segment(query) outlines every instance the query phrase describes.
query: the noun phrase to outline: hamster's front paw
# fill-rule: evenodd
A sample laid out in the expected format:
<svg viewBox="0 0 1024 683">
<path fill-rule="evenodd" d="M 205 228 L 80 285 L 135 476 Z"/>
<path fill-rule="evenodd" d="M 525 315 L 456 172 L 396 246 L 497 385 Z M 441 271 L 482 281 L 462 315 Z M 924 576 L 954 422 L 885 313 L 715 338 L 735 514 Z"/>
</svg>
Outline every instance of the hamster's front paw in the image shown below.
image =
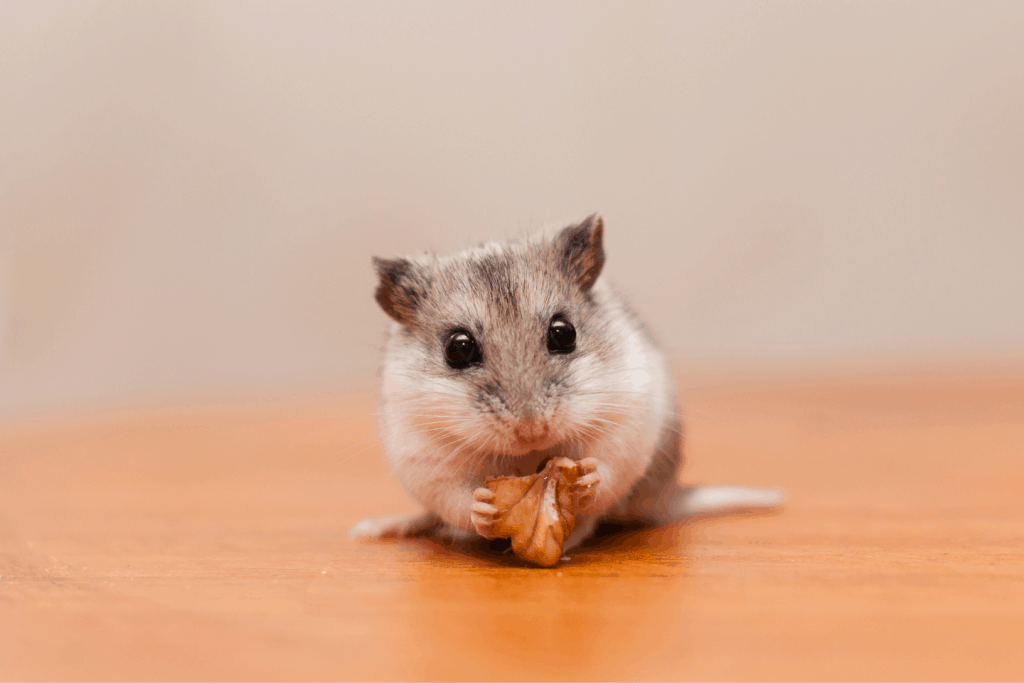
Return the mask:
<svg viewBox="0 0 1024 683">
<path fill-rule="evenodd" d="M 474 501 L 471 507 L 471 519 L 476 532 L 482 537 L 488 539 L 494 539 L 493 526 L 498 510 L 492 503 L 495 493 L 486 487 L 479 487 L 474 492 Z"/>
<path fill-rule="evenodd" d="M 591 512 L 596 501 L 597 490 L 600 484 L 599 461 L 594 458 L 583 458 L 576 463 L 583 468 L 584 475 L 578 478 L 574 485 L 575 500 L 578 514 L 586 514 Z"/>
</svg>

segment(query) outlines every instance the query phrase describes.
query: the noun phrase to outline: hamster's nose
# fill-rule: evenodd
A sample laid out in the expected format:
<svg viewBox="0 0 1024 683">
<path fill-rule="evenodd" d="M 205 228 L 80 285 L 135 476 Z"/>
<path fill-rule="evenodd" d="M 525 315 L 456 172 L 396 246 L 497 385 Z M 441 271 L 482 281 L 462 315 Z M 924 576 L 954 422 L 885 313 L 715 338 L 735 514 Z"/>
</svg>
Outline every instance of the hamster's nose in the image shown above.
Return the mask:
<svg viewBox="0 0 1024 683">
<path fill-rule="evenodd" d="M 513 429 L 514 434 L 519 441 L 525 444 L 532 444 L 541 442 L 547 438 L 549 429 L 546 421 L 535 418 L 520 419 Z"/>
</svg>

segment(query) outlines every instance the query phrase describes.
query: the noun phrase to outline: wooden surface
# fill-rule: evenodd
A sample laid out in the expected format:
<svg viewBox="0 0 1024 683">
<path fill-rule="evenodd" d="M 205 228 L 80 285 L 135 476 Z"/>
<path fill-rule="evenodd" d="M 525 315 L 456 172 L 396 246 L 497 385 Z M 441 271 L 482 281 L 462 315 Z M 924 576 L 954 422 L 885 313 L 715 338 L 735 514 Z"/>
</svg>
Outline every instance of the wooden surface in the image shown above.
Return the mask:
<svg viewBox="0 0 1024 683">
<path fill-rule="evenodd" d="M 372 396 L 332 397 L 287 403 L 157 410 L 0 424 L 0 679 L 1023 679 L 1024 661 L 1024 375 L 1019 369 L 942 375 L 852 375 L 806 380 L 691 381 L 684 396 L 688 435 L 686 481 L 784 486 L 791 500 L 778 514 L 697 520 L 660 529 L 621 532 L 574 553 L 570 561 L 550 570 L 526 568 L 486 546 L 448 546 L 429 539 L 372 544 L 348 540 L 347 527 L 362 517 L 415 509 L 386 471 L 373 435 Z"/>
</svg>

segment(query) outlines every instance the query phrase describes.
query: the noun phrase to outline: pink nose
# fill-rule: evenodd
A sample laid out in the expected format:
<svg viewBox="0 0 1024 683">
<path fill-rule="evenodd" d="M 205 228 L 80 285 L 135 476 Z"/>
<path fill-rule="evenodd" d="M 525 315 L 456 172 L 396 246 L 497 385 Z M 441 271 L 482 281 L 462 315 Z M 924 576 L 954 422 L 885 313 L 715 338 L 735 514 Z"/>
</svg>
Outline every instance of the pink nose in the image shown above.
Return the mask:
<svg viewBox="0 0 1024 683">
<path fill-rule="evenodd" d="M 535 443 L 544 439 L 548 434 L 548 427 L 546 422 L 535 418 L 520 420 L 513 430 L 515 435 L 522 443 Z"/>
</svg>

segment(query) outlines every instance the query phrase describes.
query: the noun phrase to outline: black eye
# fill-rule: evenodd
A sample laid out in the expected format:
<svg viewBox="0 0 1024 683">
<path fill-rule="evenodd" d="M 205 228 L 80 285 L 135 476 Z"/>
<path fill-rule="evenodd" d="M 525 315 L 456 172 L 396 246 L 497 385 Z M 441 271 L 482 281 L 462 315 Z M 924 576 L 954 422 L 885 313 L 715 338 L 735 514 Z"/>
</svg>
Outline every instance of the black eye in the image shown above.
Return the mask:
<svg viewBox="0 0 1024 683">
<path fill-rule="evenodd" d="M 449 366 L 454 369 L 463 369 L 472 364 L 482 363 L 483 359 L 478 345 L 470 333 L 464 330 L 456 330 L 450 334 L 446 343 L 445 354 L 446 360 Z"/>
<path fill-rule="evenodd" d="M 550 323 L 548 331 L 547 347 L 549 352 L 563 354 L 569 353 L 575 350 L 576 342 L 576 332 L 573 325 L 560 316 L 555 316 Z"/>
</svg>

